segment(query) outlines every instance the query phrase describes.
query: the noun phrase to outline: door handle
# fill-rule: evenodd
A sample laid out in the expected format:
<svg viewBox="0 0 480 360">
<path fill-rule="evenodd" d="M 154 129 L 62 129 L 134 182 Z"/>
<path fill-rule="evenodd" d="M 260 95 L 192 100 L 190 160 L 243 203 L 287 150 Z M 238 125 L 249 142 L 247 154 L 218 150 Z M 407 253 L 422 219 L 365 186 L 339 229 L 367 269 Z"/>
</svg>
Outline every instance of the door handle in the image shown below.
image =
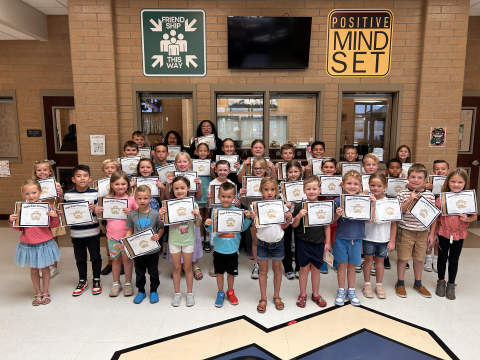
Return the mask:
<svg viewBox="0 0 480 360">
<path fill-rule="evenodd" d="M 476 166 L 480 164 L 480 162 L 478 160 L 474 160 L 472 163 L 472 165 Z"/>
</svg>

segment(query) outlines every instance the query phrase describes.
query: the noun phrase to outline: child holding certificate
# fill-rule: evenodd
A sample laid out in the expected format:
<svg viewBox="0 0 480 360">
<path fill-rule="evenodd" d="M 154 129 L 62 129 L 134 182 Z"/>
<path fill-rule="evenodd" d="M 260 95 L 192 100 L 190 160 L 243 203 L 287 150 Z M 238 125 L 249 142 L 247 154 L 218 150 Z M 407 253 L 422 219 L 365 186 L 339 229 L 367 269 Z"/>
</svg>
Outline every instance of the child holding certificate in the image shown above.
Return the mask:
<svg viewBox="0 0 480 360">
<path fill-rule="evenodd" d="M 195 221 L 191 221 L 174 224 L 169 226 L 169 241 L 168 248 L 173 264 L 173 281 L 175 293 L 171 305 L 175 307 L 179 306 L 181 302 L 180 286 L 180 282 L 182 263 L 183 256 L 183 268 L 185 275 L 187 286 L 186 306 L 193 306 L 195 302 L 192 290 L 193 290 L 192 258 L 194 251 L 194 244 L 196 240 L 195 226 L 200 227 L 202 223 L 202 219 L 199 213 L 198 205 L 194 202 L 194 209 L 191 213 L 195 215 Z M 183 176 L 177 176 L 171 180 L 172 198 L 181 199 L 189 196 L 190 180 Z M 166 208 L 162 207 L 159 212 L 162 217 L 168 212 Z M 177 157 L 181 154 L 189 155 L 181 152 Z"/>
<path fill-rule="evenodd" d="M 196 201 L 199 207 L 201 216 L 206 219 L 209 215 L 209 211 L 207 202 L 208 198 L 209 185 L 212 180 L 212 176 L 201 176 L 202 192 L 202 198 Z M 196 149 L 199 159 L 204 160 L 208 158 L 210 152 L 209 147 L 206 143 L 199 143 Z M 206 253 L 211 252 L 209 235 L 206 234 L 205 229 L 201 227 L 200 231 L 203 242 L 203 248 Z"/>
<path fill-rule="evenodd" d="M 128 257 L 119 240 L 125 237 L 128 230 L 126 223 L 127 219 L 111 219 L 107 221 L 107 240 L 109 248 L 109 253 L 112 260 L 112 266 L 113 284 L 109 294 L 110 297 L 118 297 L 123 287 L 120 281 L 121 265 L 123 261 L 125 276 L 125 283 L 124 296 L 132 296 L 134 292 L 132 282 L 133 264 L 132 260 Z M 110 182 L 110 190 L 107 198 L 128 199 L 128 206 L 117 210 L 119 212 L 121 211 L 128 216 L 132 210 L 139 208 L 133 196 L 128 175 L 122 171 L 116 171 L 111 175 Z M 102 213 L 105 209 L 102 207 L 95 207 L 95 214 Z"/>
<path fill-rule="evenodd" d="M 19 214 L 13 214 L 9 216 L 9 224 L 12 229 L 23 232 L 20 236 L 20 242 L 17 247 L 15 253 L 14 263 L 22 267 L 26 266 L 30 266 L 31 270 L 30 275 L 36 293 L 32 306 L 46 305 L 51 302 L 50 294 L 48 289 L 50 280 L 50 266 L 60 258 L 60 252 L 56 243 L 53 239 L 53 235 L 51 229 L 56 227 L 60 224 L 56 210 L 51 210 L 46 213 L 50 218 L 50 223 L 49 227 L 13 227 L 13 222 L 19 219 Z M 30 179 L 25 181 L 21 188 L 23 200 L 30 203 L 39 202 L 39 198 L 42 191 L 40 184 L 35 179 Z M 43 284 L 43 292 L 40 286 L 40 268 L 43 272 L 42 280 Z"/>
<path fill-rule="evenodd" d="M 214 269 L 217 279 L 218 292 L 214 307 L 222 307 L 225 298 L 224 285 L 224 273 L 227 272 L 227 289 L 226 296 L 232 305 L 238 305 L 238 300 L 233 289 L 234 281 L 234 276 L 238 275 L 238 253 L 241 237 L 241 233 L 224 233 L 216 233 L 214 240 L 214 250 L 213 254 L 214 262 Z M 231 181 L 225 181 L 220 186 L 219 193 L 219 197 L 221 204 L 221 209 L 239 209 L 231 205 L 236 196 L 236 187 Z M 250 217 L 250 211 L 246 210 L 244 212 L 245 218 L 242 225 L 242 231 L 245 231 L 250 225 L 252 221 Z M 206 219 L 204 226 L 208 232 L 213 233 L 213 219 Z"/>
<path fill-rule="evenodd" d="M 141 177 L 145 178 L 152 177 L 158 178 L 158 175 L 156 174 L 154 165 L 152 160 L 148 159 L 141 159 L 137 166 L 137 177 Z M 163 183 L 159 180 L 156 181 L 156 186 L 158 189 L 160 196 L 156 197 L 151 197 L 150 203 L 149 205 L 153 210 L 158 211 L 160 208 L 159 202 L 165 198 L 165 187 Z M 137 182 L 132 182 L 134 186 L 138 186 Z"/>
<path fill-rule="evenodd" d="M 51 164 L 49 160 L 45 160 L 41 161 L 35 161 L 33 169 L 33 179 L 37 180 L 49 178 L 54 176 L 54 172 Z M 56 186 L 57 190 L 58 198 L 53 198 L 44 200 L 41 202 L 48 202 L 56 211 L 56 204 L 63 201 L 61 198 L 63 198 L 63 191 L 60 184 L 57 181 Z M 58 247 L 58 236 L 66 234 L 65 228 L 60 224 L 56 227 L 51 229 L 54 239 Z M 50 274 L 50 278 L 55 277 L 59 272 L 57 262 L 55 262 L 49 267 Z M 42 277 L 42 271 L 40 271 L 40 277 Z"/>
<path fill-rule="evenodd" d="M 154 234 L 151 238 L 152 241 L 159 241 L 163 234 L 164 230 L 164 223 L 160 220 L 158 211 L 149 207 L 152 199 L 150 188 L 146 185 L 139 185 L 135 192 L 135 201 L 138 205 L 138 209 L 132 211 L 128 216 L 126 224 L 128 228 L 125 238 L 140 232 L 151 228 Z M 146 298 L 145 285 L 147 268 L 150 279 L 150 303 L 157 303 L 159 300 L 157 290 L 160 284 L 158 267 L 159 255 L 159 251 L 153 253 L 149 253 L 144 255 L 135 257 L 134 260 L 136 279 L 136 285 L 138 292 L 133 301 L 135 304 L 139 304 Z"/>
<path fill-rule="evenodd" d="M 445 297 L 450 300 L 455 300 L 455 281 L 458 268 L 458 264 L 464 241 L 467 235 L 467 228 L 470 222 L 477 220 L 477 214 L 464 215 L 464 214 L 444 216 L 441 214 L 438 219 L 432 224 L 429 236 L 429 244 L 433 243 L 435 234 L 438 234 L 438 245 L 439 250 L 438 263 L 438 279 L 435 294 L 440 297 Z M 442 189 L 442 193 L 447 192 L 451 192 L 458 193 L 464 190 L 468 179 L 466 172 L 462 169 L 456 168 L 448 174 Z M 436 207 L 441 208 L 441 198 L 440 197 L 435 200 Z M 447 259 L 448 261 L 448 282 L 445 281 L 445 274 L 447 267 Z"/>
<path fill-rule="evenodd" d="M 312 291 L 311 300 L 321 307 L 328 305 L 319 293 L 320 279 L 320 269 L 323 263 L 323 259 L 324 251 L 330 251 L 330 225 L 311 227 L 305 227 L 304 218 L 307 214 L 307 210 L 303 209 L 303 203 L 296 203 L 293 213 L 293 221 L 292 226 L 294 229 L 296 241 L 295 251 L 298 256 L 300 271 L 299 281 L 300 291 L 296 304 L 298 307 L 305 308 L 307 296 L 306 290 L 309 272 L 311 273 Z M 317 201 L 320 191 L 320 182 L 317 176 L 309 176 L 304 181 L 304 191 L 308 201 Z M 303 227 L 301 225 L 303 219 Z"/>
<path fill-rule="evenodd" d="M 378 299 L 385 299 L 386 295 L 382 285 L 384 273 L 384 259 L 388 253 L 388 251 L 392 251 L 395 247 L 396 229 L 396 221 L 385 221 L 377 222 L 376 220 L 366 221 L 365 228 L 365 237 L 362 242 L 363 252 L 365 256 L 365 260 L 363 266 L 363 270 L 365 285 L 362 290 L 363 293 L 366 298 L 373 298 L 373 294 L 370 281 L 371 271 L 373 261 L 375 267 L 376 283 L 375 292 Z M 372 213 L 375 214 L 375 208 L 378 201 L 386 198 L 385 190 L 387 186 L 387 181 L 385 175 L 377 172 L 371 175 L 369 180 L 370 192 L 374 195 L 376 200 L 372 206 Z"/>
<path fill-rule="evenodd" d="M 262 158 L 264 155 L 266 146 L 264 141 L 260 139 L 256 139 L 251 143 L 251 148 L 252 156 L 256 158 L 258 157 Z M 239 170 L 238 175 L 237 175 L 239 183 L 241 183 L 242 179 L 245 175 L 246 171 L 246 166 L 251 164 L 253 168 L 253 160 L 249 157 L 242 165 Z M 268 160 L 267 164 L 269 173 L 275 178 L 276 178 L 275 168 L 272 162 Z M 252 169 L 252 174 L 254 173 Z"/>
<path fill-rule="evenodd" d="M 225 140 L 224 138 L 222 145 L 222 149 L 224 153 L 224 155 L 231 156 L 235 155 L 235 142 L 230 138 L 226 138 Z M 239 188 L 241 187 L 241 182 L 239 182 L 237 175 L 238 170 L 241 166 L 240 162 L 241 160 L 234 162 L 233 167 L 237 170 L 234 172 L 230 171 L 227 177 L 232 182 Z M 212 176 L 213 180 L 216 176 L 215 172 L 214 171 Z"/>
<path fill-rule="evenodd" d="M 389 160 L 386 164 L 387 169 L 386 170 L 386 176 L 388 177 L 399 178 L 403 178 L 405 177 L 403 173 L 402 172 L 402 163 L 398 158 L 394 158 Z"/>
<path fill-rule="evenodd" d="M 316 141 L 312 143 L 311 148 L 311 154 L 313 158 L 323 158 L 326 152 L 325 147 L 325 143 L 322 141 Z M 308 166 L 305 166 L 305 177 L 307 177 L 311 175 L 312 174 L 312 170 L 310 165 L 306 165 Z"/>
<path fill-rule="evenodd" d="M 408 208 L 411 203 L 422 196 L 434 205 L 435 201 L 434 195 L 430 191 L 425 189 L 424 186 L 427 176 L 427 170 L 425 166 L 421 164 L 414 164 L 409 168 L 407 177 L 408 181 L 407 187 L 398 194 L 398 198 L 401 204 L 403 215 L 403 220 L 398 223 L 397 259 L 397 268 L 398 280 L 395 286 L 396 294 L 400 297 L 404 298 L 408 296 L 405 289 L 404 276 L 407 263 L 413 253 L 413 265 L 415 282 L 413 288 L 417 292 L 422 296 L 427 298 L 431 298 L 430 292 L 423 286 L 421 281 L 423 265 L 427 249 L 427 241 L 429 230 L 411 214 Z"/>
</svg>

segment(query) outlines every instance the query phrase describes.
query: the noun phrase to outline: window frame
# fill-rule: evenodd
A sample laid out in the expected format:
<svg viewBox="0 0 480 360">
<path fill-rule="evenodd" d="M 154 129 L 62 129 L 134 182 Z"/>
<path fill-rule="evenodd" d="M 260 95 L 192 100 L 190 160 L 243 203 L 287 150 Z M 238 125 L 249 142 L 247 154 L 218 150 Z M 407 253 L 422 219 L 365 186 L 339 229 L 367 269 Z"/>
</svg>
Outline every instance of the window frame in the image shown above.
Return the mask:
<svg viewBox="0 0 480 360">
<path fill-rule="evenodd" d="M 11 98 L 13 107 L 15 128 L 17 143 L 17 149 L 18 157 L 0 157 L 0 161 L 9 161 L 9 163 L 22 163 L 21 141 L 20 132 L 19 122 L 17 109 L 17 105 L 16 90 L 0 90 L 0 98 Z"/>
</svg>

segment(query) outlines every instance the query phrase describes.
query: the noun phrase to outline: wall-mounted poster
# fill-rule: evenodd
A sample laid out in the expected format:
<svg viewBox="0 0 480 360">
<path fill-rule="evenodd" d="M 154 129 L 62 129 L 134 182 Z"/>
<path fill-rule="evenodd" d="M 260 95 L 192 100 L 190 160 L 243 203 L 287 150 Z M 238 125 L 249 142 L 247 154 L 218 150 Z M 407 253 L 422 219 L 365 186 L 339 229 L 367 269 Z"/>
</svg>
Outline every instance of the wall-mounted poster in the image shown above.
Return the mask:
<svg viewBox="0 0 480 360">
<path fill-rule="evenodd" d="M 430 141 L 429 146 L 432 147 L 445 147 L 446 136 L 446 132 L 447 128 L 445 127 L 431 127 L 430 136 Z"/>
</svg>

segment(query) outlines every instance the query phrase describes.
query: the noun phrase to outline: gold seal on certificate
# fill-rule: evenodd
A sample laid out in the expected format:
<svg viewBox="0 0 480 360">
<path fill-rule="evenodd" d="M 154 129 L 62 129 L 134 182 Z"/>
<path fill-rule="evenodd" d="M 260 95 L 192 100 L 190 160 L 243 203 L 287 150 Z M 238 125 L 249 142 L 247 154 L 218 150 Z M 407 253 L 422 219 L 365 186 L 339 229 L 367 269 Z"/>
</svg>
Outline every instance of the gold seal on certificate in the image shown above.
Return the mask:
<svg viewBox="0 0 480 360">
<path fill-rule="evenodd" d="M 286 171 L 286 167 L 287 163 L 285 162 L 279 162 L 276 164 L 280 166 L 278 167 L 277 172 L 277 179 L 280 180 L 286 180 L 287 178 Z"/>
<path fill-rule="evenodd" d="M 149 147 L 144 147 L 142 148 L 138 148 L 138 156 L 142 157 L 140 158 L 143 159 L 151 159 L 151 148 Z"/>
<path fill-rule="evenodd" d="M 370 177 L 373 174 L 361 174 L 362 182 L 362 191 L 366 190 L 370 191 L 369 183 Z"/>
<path fill-rule="evenodd" d="M 235 163 L 239 161 L 239 156 L 237 155 L 217 155 L 216 158 L 217 163 L 220 160 L 225 160 L 229 162 L 230 166 L 230 171 L 233 173 L 237 173 L 237 169 L 234 166 Z"/>
<path fill-rule="evenodd" d="M 177 146 L 176 144 L 175 146 L 167 145 L 168 153 L 166 160 L 169 161 L 175 161 L 175 157 L 181 152 L 181 146 Z"/>
<path fill-rule="evenodd" d="M 136 189 L 137 188 L 141 185 L 145 185 L 149 187 L 151 191 L 151 196 L 154 197 L 159 197 L 159 189 L 157 186 L 157 181 L 159 181 L 159 177 L 132 177 L 132 181 L 135 181 L 137 184 L 133 189 L 134 194 Z"/>
<path fill-rule="evenodd" d="M 341 175 L 343 177 L 346 172 L 350 170 L 354 170 L 358 172 L 360 175 L 362 172 L 362 163 L 360 162 L 341 162 L 339 163 Z"/>
<path fill-rule="evenodd" d="M 309 201 L 303 203 L 303 209 L 307 210 L 308 214 L 304 217 L 305 221 L 305 227 L 311 227 L 327 225 L 333 223 L 335 211 L 334 200 L 328 200 L 326 201 L 315 201 L 311 202 Z"/>
<path fill-rule="evenodd" d="M 340 184 L 342 181 L 342 177 L 340 176 L 332 176 L 322 175 L 317 177 L 321 180 L 321 194 L 322 196 L 327 195 L 338 195 L 342 194 L 343 190 Z"/>
<path fill-rule="evenodd" d="M 371 202 L 370 195 L 359 195 L 341 194 L 341 203 L 340 207 L 343 208 L 343 212 L 342 216 L 346 218 L 357 220 L 369 220 L 372 218 L 371 213 Z"/>
<path fill-rule="evenodd" d="M 22 202 L 15 202 L 15 209 L 14 213 L 18 215 L 18 219 L 13 222 L 13 227 L 48 227 L 50 224 L 50 218 L 47 214 L 48 211 L 50 211 L 50 204 L 47 202 L 38 202 L 34 203 Z"/>
<path fill-rule="evenodd" d="M 218 233 L 237 233 L 242 231 L 243 224 L 244 218 L 244 210 L 238 209 L 225 209 L 219 208 L 212 211 L 213 228 L 213 232 Z"/>
<path fill-rule="evenodd" d="M 242 184 L 243 188 L 247 189 L 247 193 L 244 195 L 247 197 L 262 197 L 262 195 L 260 191 L 260 184 L 263 177 L 248 176 L 244 176 L 242 179 Z"/>
<path fill-rule="evenodd" d="M 211 164 L 211 160 L 209 159 L 192 159 L 192 170 L 197 172 L 198 176 L 210 176 Z"/>
<path fill-rule="evenodd" d="M 210 134 L 210 135 L 203 136 L 195 138 L 195 144 L 197 148 L 200 143 L 204 143 L 207 145 L 208 145 L 210 151 L 212 150 L 216 150 L 216 145 L 215 136 L 214 134 Z"/>
<path fill-rule="evenodd" d="M 176 199 L 166 200 L 162 202 L 162 206 L 166 208 L 167 211 L 164 217 L 164 221 L 165 225 L 171 225 L 195 220 L 195 215 L 191 212 L 195 209 L 194 202 L 194 197 L 186 197 L 181 199 Z"/>
<path fill-rule="evenodd" d="M 93 184 L 94 189 L 98 191 L 98 196 L 100 197 L 104 197 L 107 195 L 108 195 L 110 188 L 110 178 L 108 177 L 104 177 L 106 178 L 99 179 L 94 181 Z"/>
<path fill-rule="evenodd" d="M 108 197 L 102 197 L 104 198 L 99 198 L 98 202 L 98 206 L 104 208 L 103 212 L 98 214 L 98 219 L 111 220 L 126 220 L 128 216 L 124 213 L 123 208 L 128 208 L 128 199 L 124 199 Z"/>
<path fill-rule="evenodd" d="M 446 176 L 432 175 L 430 175 L 429 178 L 429 183 L 433 185 L 433 187 L 431 191 L 434 195 L 440 195 L 442 191 L 442 188 L 446 178 Z"/>
<path fill-rule="evenodd" d="M 60 219 L 63 226 L 74 226 L 86 224 L 93 222 L 93 217 L 89 208 L 89 201 L 80 201 L 76 202 L 58 203 L 59 208 L 62 212 L 60 215 Z"/>
<path fill-rule="evenodd" d="M 40 200 L 44 200 L 54 198 L 58 196 L 57 191 L 55 178 L 53 177 L 49 177 L 51 178 L 41 179 L 36 180 L 39 182 L 41 189 Z"/>
<path fill-rule="evenodd" d="M 292 182 L 282 182 L 281 185 L 283 197 L 286 202 L 300 202 L 306 199 L 306 196 L 303 190 L 303 181 L 296 181 Z"/>
<path fill-rule="evenodd" d="M 451 215 L 466 214 L 477 214 L 477 205 L 476 194 L 475 190 L 466 190 L 456 193 L 452 192 L 442 193 L 440 194 L 441 199 L 442 215 L 446 216 Z"/>
<path fill-rule="evenodd" d="M 253 171 L 252 167 L 255 157 L 250 157 L 247 159 L 250 159 L 250 164 L 243 166 L 246 166 L 246 170 L 245 175 L 253 175 Z M 267 163 L 270 161 L 270 157 L 263 157 Z"/>
<path fill-rule="evenodd" d="M 413 200 L 410 204 L 407 209 L 411 214 L 416 219 L 427 229 L 435 220 L 439 216 L 441 212 L 439 209 L 426 198 L 422 196 L 419 198 Z"/>
<path fill-rule="evenodd" d="M 408 183 L 408 179 L 400 178 L 387 177 L 387 196 L 390 197 L 397 197 L 400 192 L 405 189 Z"/>
<path fill-rule="evenodd" d="M 373 219 L 377 222 L 392 221 L 402 221 L 403 218 L 401 208 L 400 202 L 398 198 L 384 198 L 384 199 L 376 201 L 375 218 Z"/>
<path fill-rule="evenodd" d="M 120 241 L 125 247 L 125 251 L 128 257 L 132 259 L 139 256 L 145 255 L 159 251 L 161 247 L 158 241 L 152 241 L 150 237 L 154 236 L 153 230 L 150 227 L 149 229 L 142 231 L 128 237 L 121 239 Z"/>
<path fill-rule="evenodd" d="M 159 177 L 160 181 L 164 184 L 165 184 L 167 180 L 169 175 L 174 176 L 174 172 L 178 170 L 177 169 L 174 163 L 172 163 L 167 165 L 161 166 L 159 166 L 155 168 Z"/>
<path fill-rule="evenodd" d="M 134 156 L 132 157 L 123 157 L 119 159 L 120 161 L 120 166 L 122 171 L 123 171 L 128 175 L 136 175 L 137 171 L 137 165 L 141 158 L 140 156 Z"/>
<path fill-rule="evenodd" d="M 324 158 L 312 158 L 308 160 L 308 163 L 311 167 L 311 175 L 315 176 L 322 175 L 323 175 L 323 172 L 321 171 L 322 165 Z"/>
<path fill-rule="evenodd" d="M 187 178 L 190 182 L 190 189 L 189 191 L 193 192 L 197 192 L 198 186 L 197 188 L 197 183 L 194 181 L 198 176 L 196 171 L 189 171 L 185 172 L 179 171 L 175 171 L 174 174 L 174 176 L 183 176 Z"/>
<path fill-rule="evenodd" d="M 283 200 L 268 200 L 264 201 L 252 202 L 253 210 L 256 214 L 255 220 L 255 224 L 257 227 L 278 224 L 284 224 L 286 220 L 285 219 L 285 206 Z"/>
</svg>

